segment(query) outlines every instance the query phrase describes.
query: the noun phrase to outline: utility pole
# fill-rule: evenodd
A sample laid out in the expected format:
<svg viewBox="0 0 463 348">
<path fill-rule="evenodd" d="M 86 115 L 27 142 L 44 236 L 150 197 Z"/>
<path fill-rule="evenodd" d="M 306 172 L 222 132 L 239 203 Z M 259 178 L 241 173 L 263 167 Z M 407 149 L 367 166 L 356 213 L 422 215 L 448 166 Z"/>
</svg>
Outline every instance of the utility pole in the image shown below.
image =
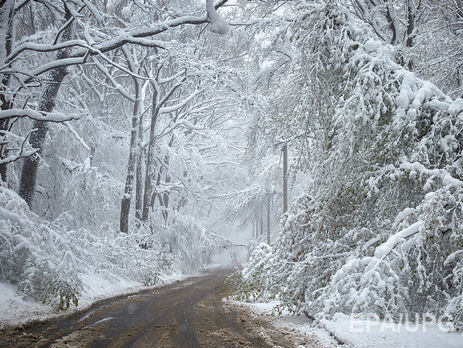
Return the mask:
<svg viewBox="0 0 463 348">
<path fill-rule="evenodd" d="M 270 213 L 271 197 L 272 196 L 268 195 L 267 204 L 267 244 L 270 245 Z"/>
<path fill-rule="evenodd" d="M 287 212 L 288 208 L 288 185 L 287 181 L 288 177 L 287 178 L 288 166 L 288 154 L 287 143 L 284 143 L 282 147 L 283 157 L 283 214 Z"/>
<path fill-rule="evenodd" d="M 259 217 L 258 215 L 255 222 L 256 224 L 256 241 L 259 237 Z"/>
<path fill-rule="evenodd" d="M 264 235 L 264 217 L 263 206 L 263 202 L 260 202 L 260 212 L 259 216 L 260 220 L 260 231 L 259 235 L 262 236 Z"/>
</svg>

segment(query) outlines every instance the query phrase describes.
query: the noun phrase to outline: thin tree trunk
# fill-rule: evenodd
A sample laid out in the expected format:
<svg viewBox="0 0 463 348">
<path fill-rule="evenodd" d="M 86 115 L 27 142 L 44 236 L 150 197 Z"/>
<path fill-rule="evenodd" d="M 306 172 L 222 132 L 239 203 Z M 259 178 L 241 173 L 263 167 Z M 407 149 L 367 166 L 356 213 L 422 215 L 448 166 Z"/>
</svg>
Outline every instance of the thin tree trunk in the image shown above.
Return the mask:
<svg viewBox="0 0 463 348">
<path fill-rule="evenodd" d="M 410 48 L 414 46 L 414 35 L 416 16 L 416 8 L 414 0 L 407 0 L 407 32 L 406 47 Z M 410 59 L 407 66 L 409 70 L 413 70 L 414 64 L 413 65 L 413 60 Z"/>
<path fill-rule="evenodd" d="M 137 225 L 141 220 L 142 222 L 143 195 L 143 166 L 142 168 L 143 162 L 143 152 L 141 148 L 140 150 L 137 157 L 136 174 L 136 182 L 135 205 L 135 217 L 137 221 Z"/>
<path fill-rule="evenodd" d="M 167 223 L 168 215 L 169 198 L 169 194 L 165 192 L 162 195 L 162 208 L 163 206 L 162 213 L 163 217 L 166 223 Z M 166 182 L 170 181 L 169 177 L 167 177 L 166 180 Z"/>
<path fill-rule="evenodd" d="M 153 209 L 154 209 L 154 205 L 157 197 L 159 196 L 157 192 L 156 191 L 156 187 L 158 187 L 160 183 L 162 174 L 162 170 L 163 170 L 162 166 L 160 166 L 157 176 L 156 183 L 155 187 L 151 196 L 150 203 L 150 208 Z M 160 201 L 160 198 L 159 199 Z M 160 202 L 161 204 L 161 201 Z"/>
<path fill-rule="evenodd" d="M 407 0 L 407 35 L 406 46 L 409 47 L 413 47 L 414 44 L 413 39 L 413 35 L 415 28 L 416 7 L 414 1 L 415 0 Z"/>
<path fill-rule="evenodd" d="M 139 109 L 137 112 L 140 116 L 138 122 L 138 152 L 136 170 L 136 183 L 135 206 L 135 216 L 138 225 L 142 219 L 143 193 L 143 151 L 144 153 L 143 146 L 143 116 L 141 111 L 142 105 L 141 106 L 142 91 L 142 87 L 140 81 L 136 80 L 135 82 L 136 94 L 140 96 Z"/>
<path fill-rule="evenodd" d="M 152 195 L 152 182 L 154 174 L 153 170 L 154 156 L 154 147 L 155 131 L 159 112 L 158 114 L 157 100 L 158 94 L 156 89 L 154 89 L 152 101 L 152 110 L 150 128 L 149 140 L 147 154 L 146 158 L 145 177 L 144 188 L 143 203 L 141 221 L 148 221 L 149 209 L 151 205 L 150 198 Z"/>
<path fill-rule="evenodd" d="M 4 56 L 0 57 L 0 62 L 2 65 L 6 63 L 6 58 L 11 52 L 13 46 L 14 10 L 14 0 L 8 0 L 2 3 L 0 10 L 0 33 L 5 34 L 0 37 L 1 44 L 5 46 L 2 49 Z M 11 102 L 6 94 L 6 90 L 9 84 L 11 75 L 6 73 L 1 80 L 0 89 L 0 96 L 1 110 L 7 110 L 11 108 Z M 0 164 L 0 180 L 6 183 L 7 177 L 7 163 Z M 0 131 L 7 131 L 9 127 L 9 119 L 0 120 Z M 7 147 L 6 144 L 0 146 L 0 159 L 3 159 L 7 157 Z"/>
<path fill-rule="evenodd" d="M 258 217 L 258 215 L 254 221 L 255 229 L 255 238 L 257 241 L 259 234 L 259 230 Z"/>
<path fill-rule="evenodd" d="M 271 199 L 269 194 L 267 201 L 267 244 L 270 245 L 270 211 L 270 203 Z"/>
<path fill-rule="evenodd" d="M 161 198 L 162 214 L 165 221 L 167 223 L 168 216 L 169 198 L 169 193 L 167 192 L 163 192 Z M 166 183 L 170 183 L 171 179 L 168 172 L 169 164 L 170 161 L 168 155 L 167 156 L 166 154 L 164 163 L 166 167 L 166 176 L 165 181 Z M 168 147 L 172 147 L 172 145 L 174 141 L 174 136 L 172 135 L 170 140 L 168 144 Z"/>
<path fill-rule="evenodd" d="M 160 93 L 155 84 L 154 87 L 152 105 L 152 110 L 149 139 L 148 150 L 146 161 L 144 192 L 142 214 L 141 219 L 144 221 L 148 220 L 149 209 L 153 207 L 157 195 L 153 189 L 153 185 L 154 171 L 153 173 L 154 157 L 155 135 L 156 125 L 158 120 L 160 108 L 167 102 L 181 84 L 177 84 L 168 91 L 166 95 L 161 98 L 158 97 Z M 156 186 L 159 184 L 161 176 L 158 174 Z M 161 69 L 160 67 L 156 72 L 160 73 Z M 163 200 L 159 198 L 161 205 Z M 160 167 L 160 172 L 163 170 Z M 182 83 L 185 81 L 183 78 Z"/>
<path fill-rule="evenodd" d="M 287 212 L 288 208 L 288 184 L 287 179 L 288 173 L 288 151 L 287 144 L 284 144 L 282 149 L 283 153 L 283 214 Z"/>
<path fill-rule="evenodd" d="M 32 128 L 38 130 L 31 134 L 29 141 L 32 147 L 38 149 L 35 154 L 25 159 L 22 169 L 19 190 L 19 194 L 26 202 L 30 207 L 32 206 L 37 179 L 37 173 L 40 160 L 40 156 L 46 137 L 48 126 L 47 122 L 35 120 Z M 67 69 L 64 67 L 59 67 L 50 71 L 48 81 L 45 86 L 40 99 L 38 111 L 52 112 L 55 106 L 57 94 L 61 86 L 62 82 L 67 74 Z M 65 25 L 67 25 L 62 34 L 60 42 L 65 42 L 71 39 L 73 30 L 73 26 L 70 20 L 72 16 L 68 8 L 65 6 Z M 57 61 L 69 57 L 70 49 L 63 49 L 58 52 L 56 56 Z"/>
<path fill-rule="evenodd" d="M 135 100 L 132 118 L 132 123 L 129 158 L 127 168 L 126 182 L 125 183 L 124 194 L 121 200 L 120 227 L 120 231 L 124 233 L 128 233 L 129 225 L 129 217 L 131 202 L 135 179 L 137 159 L 138 141 L 138 129 L 140 102 L 141 97 L 138 89 L 136 87 L 135 92 Z"/>
</svg>

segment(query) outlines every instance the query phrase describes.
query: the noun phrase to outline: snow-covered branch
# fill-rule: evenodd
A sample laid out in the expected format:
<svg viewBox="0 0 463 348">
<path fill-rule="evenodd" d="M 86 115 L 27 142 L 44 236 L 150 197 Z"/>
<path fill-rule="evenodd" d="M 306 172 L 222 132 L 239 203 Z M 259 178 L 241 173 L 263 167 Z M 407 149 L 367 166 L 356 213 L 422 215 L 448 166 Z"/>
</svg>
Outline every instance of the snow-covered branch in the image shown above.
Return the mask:
<svg viewBox="0 0 463 348">
<path fill-rule="evenodd" d="M 218 13 L 214 5 L 214 0 L 207 0 L 207 9 L 208 17 L 211 23 L 211 27 L 210 30 L 215 33 L 223 35 L 227 34 L 229 30 L 229 25 L 225 19 L 219 14 Z"/>
<path fill-rule="evenodd" d="M 64 122 L 63 123 L 71 133 L 87 151 L 91 151 L 91 147 L 89 146 L 72 126 L 68 121 Z"/>
<path fill-rule="evenodd" d="M 169 20 L 163 23 L 157 23 L 151 27 L 133 30 L 113 38 L 94 45 L 90 54 L 94 55 L 100 52 L 105 53 L 119 48 L 128 43 L 133 43 L 142 45 L 146 45 L 150 47 L 163 47 L 162 41 L 144 40 L 144 38 L 155 36 L 160 34 L 170 29 L 185 25 L 197 25 L 206 23 L 210 20 L 208 16 L 182 16 L 177 18 Z M 223 6 L 228 0 L 221 0 L 215 5 L 211 4 L 214 11 L 219 7 Z M 83 51 L 77 51 L 71 56 L 76 57 L 84 56 L 87 53 Z M 208 0 L 208 5 L 207 10 L 210 11 L 211 7 L 210 0 Z M 221 24 L 223 24 L 217 17 L 213 17 Z"/>
<path fill-rule="evenodd" d="M 47 113 L 34 110 L 30 109 L 22 109 L 14 108 L 12 109 L 4 110 L 0 110 L 0 119 L 8 119 L 18 117 L 27 117 L 35 120 L 51 122 L 61 122 L 73 120 L 76 120 L 80 118 L 80 116 L 73 114 L 68 114 L 56 112 Z"/>
<path fill-rule="evenodd" d="M 174 105 L 166 106 L 161 107 L 159 111 L 160 114 L 169 113 L 174 112 L 182 108 L 187 105 L 190 101 L 200 94 L 203 91 L 195 91 L 183 100 L 180 102 Z"/>
</svg>

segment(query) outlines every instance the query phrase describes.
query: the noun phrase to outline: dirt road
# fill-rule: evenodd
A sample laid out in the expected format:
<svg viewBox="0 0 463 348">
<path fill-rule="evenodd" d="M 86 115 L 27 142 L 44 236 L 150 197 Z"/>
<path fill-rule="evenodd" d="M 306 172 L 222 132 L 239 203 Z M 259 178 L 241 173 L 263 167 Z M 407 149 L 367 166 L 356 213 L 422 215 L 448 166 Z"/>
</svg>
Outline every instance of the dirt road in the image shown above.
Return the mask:
<svg viewBox="0 0 463 348">
<path fill-rule="evenodd" d="M 222 303 L 223 280 L 230 274 L 231 270 L 216 270 L 206 275 L 190 279 L 176 284 L 131 295 L 109 299 L 95 305 L 85 312 L 45 322 L 37 322 L 18 328 L 0 331 L 0 347 L 165 347 L 273 347 L 277 346 L 286 347 L 296 346 L 303 342 L 295 342 L 266 322 L 245 313 L 241 309 Z"/>
</svg>

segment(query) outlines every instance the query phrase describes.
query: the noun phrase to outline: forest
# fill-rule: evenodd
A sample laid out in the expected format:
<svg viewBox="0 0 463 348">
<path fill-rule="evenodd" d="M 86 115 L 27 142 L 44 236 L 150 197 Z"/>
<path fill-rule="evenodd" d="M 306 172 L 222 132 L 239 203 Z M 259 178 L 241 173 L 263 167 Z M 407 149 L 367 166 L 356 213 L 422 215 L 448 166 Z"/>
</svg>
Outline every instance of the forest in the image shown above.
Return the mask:
<svg viewBox="0 0 463 348">
<path fill-rule="evenodd" d="M 63 310 L 76 306 L 93 279 L 113 283 L 128 281 L 153 287 L 170 274 L 194 274 L 210 264 L 218 251 L 234 244 L 246 244 L 250 255 L 236 279 L 235 298 L 251 301 L 278 299 L 281 308 L 319 320 L 340 313 L 376 313 L 380 318 L 410 316 L 426 313 L 445 316 L 459 329 L 463 328 L 463 6 L 462 0 L 205 0 L 0 0 L 0 281 L 15 287 L 22 297 Z"/>
</svg>

